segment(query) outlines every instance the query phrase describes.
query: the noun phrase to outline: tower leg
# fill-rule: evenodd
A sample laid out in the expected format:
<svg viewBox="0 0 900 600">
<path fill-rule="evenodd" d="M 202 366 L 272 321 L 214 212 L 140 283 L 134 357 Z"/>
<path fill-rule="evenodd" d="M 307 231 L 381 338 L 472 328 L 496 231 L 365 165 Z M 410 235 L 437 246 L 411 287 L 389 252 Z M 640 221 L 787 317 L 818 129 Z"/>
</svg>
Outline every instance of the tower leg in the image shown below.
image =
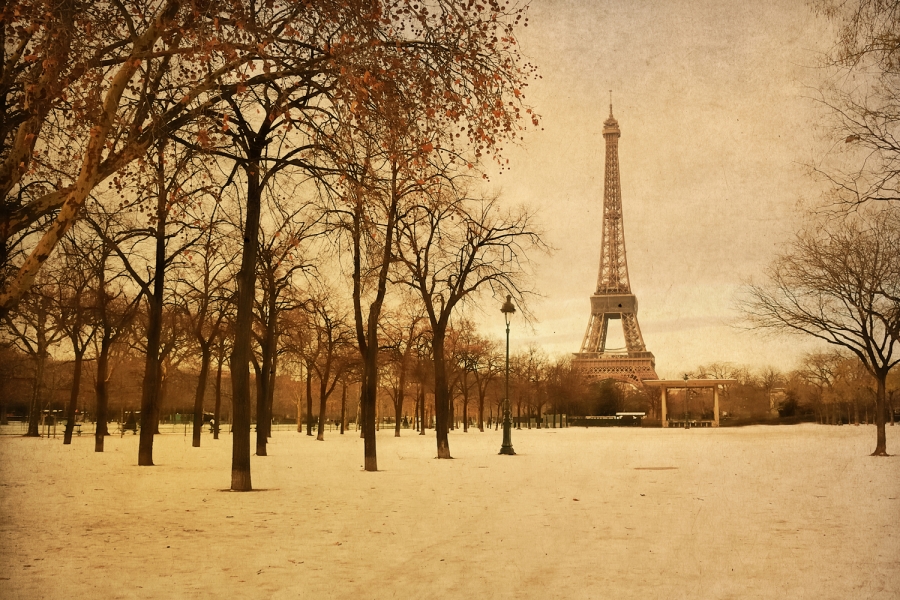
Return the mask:
<svg viewBox="0 0 900 600">
<path fill-rule="evenodd" d="M 597 346 L 597 352 L 604 352 L 606 349 L 606 343 L 609 325 L 609 317 L 605 314 L 600 318 L 600 323 L 599 340 Z"/>
<path fill-rule="evenodd" d="M 594 322 L 597 315 L 591 314 L 589 321 L 582 344 L 581 348 L 581 352 L 591 352 L 591 345 L 593 340 L 594 330 Z"/>
<path fill-rule="evenodd" d="M 622 325 L 627 349 L 629 353 L 636 352 L 643 352 L 646 350 L 635 313 L 622 313 Z"/>
</svg>

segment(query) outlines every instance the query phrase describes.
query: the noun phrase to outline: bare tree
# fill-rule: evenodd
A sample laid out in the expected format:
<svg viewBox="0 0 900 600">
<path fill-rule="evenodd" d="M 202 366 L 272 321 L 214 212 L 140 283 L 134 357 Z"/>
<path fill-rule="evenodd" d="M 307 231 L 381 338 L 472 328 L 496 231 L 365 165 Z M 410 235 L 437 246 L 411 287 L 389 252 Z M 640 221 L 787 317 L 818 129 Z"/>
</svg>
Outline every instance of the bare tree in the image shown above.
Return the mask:
<svg viewBox="0 0 900 600">
<path fill-rule="evenodd" d="M 44 381 L 47 362 L 50 357 L 50 349 L 57 344 L 66 334 L 53 299 L 58 293 L 58 282 L 51 278 L 50 273 L 41 276 L 13 313 L 8 313 L 4 320 L 5 327 L 11 334 L 16 346 L 30 357 L 33 363 L 33 388 L 29 411 L 28 428 L 25 437 L 39 437 L 39 418 L 42 408 Z"/>
<path fill-rule="evenodd" d="M 295 376 L 304 377 L 310 375 L 307 388 L 307 396 L 311 395 L 311 363 L 308 359 L 310 355 L 315 352 L 316 341 L 315 330 L 312 324 L 312 315 L 304 308 L 298 308 L 288 311 L 282 311 L 282 322 L 281 327 L 283 343 L 282 348 L 285 365 Z M 303 433 L 303 405 L 304 395 L 299 391 L 295 391 L 297 433 Z M 307 409 L 307 414 L 311 411 Z"/>
<path fill-rule="evenodd" d="M 448 363 L 448 370 L 454 374 L 450 377 L 451 397 L 451 414 L 455 414 L 454 397 L 457 390 L 462 401 L 462 422 L 463 432 L 468 432 L 469 415 L 468 411 L 474 380 L 473 372 L 475 368 L 475 359 L 473 355 L 471 346 L 474 333 L 472 324 L 466 320 L 459 320 L 456 325 L 451 328 L 452 332 L 448 335 L 447 346 L 449 358 Z M 451 420 L 451 430 L 453 425 Z"/>
<path fill-rule="evenodd" d="M 352 363 L 347 351 L 353 339 L 353 332 L 349 325 L 347 316 L 339 311 L 329 299 L 330 294 L 324 292 L 310 302 L 317 343 L 316 360 L 311 363 L 319 382 L 319 410 L 317 424 L 317 441 L 324 441 L 324 431 L 327 401 L 338 382 Z"/>
<path fill-rule="evenodd" d="M 868 408 L 870 400 L 874 398 L 874 390 L 872 378 L 863 364 L 854 356 L 847 356 L 837 364 L 836 375 L 833 389 L 836 395 L 842 399 L 847 406 L 847 422 L 858 426 L 860 422 L 860 403 L 862 403 L 865 413 L 865 421 L 868 425 Z"/>
<path fill-rule="evenodd" d="M 424 330 L 421 335 L 417 337 L 413 350 L 411 370 L 410 375 L 415 382 L 417 390 L 416 403 L 416 418 L 419 435 L 425 435 L 426 423 L 426 407 L 425 402 L 427 389 L 433 389 L 433 362 L 431 358 L 431 348 L 430 331 Z"/>
<path fill-rule="evenodd" d="M 528 428 L 531 429 L 530 417 L 534 416 L 537 428 L 541 428 L 541 424 L 543 408 L 547 402 L 546 389 L 546 374 L 548 363 L 548 359 L 546 355 L 539 347 L 532 343 L 528 345 L 524 353 L 524 382 L 528 388 L 526 394 L 529 417 Z"/>
<path fill-rule="evenodd" d="M 215 400 L 213 418 L 213 431 L 214 439 L 218 439 L 220 431 L 222 398 L 222 373 L 224 364 L 230 350 L 230 337 L 228 333 L 231 324 L 227 322 L 222 325 L 218 336 L 215 340 L 216 377 L 215 384 Z"/>
<path fill-rule="evenodd" d="M 770 411 L 777 411 L 777 407 L 774 403 L 774 397 L 773 392 L 777 386 L 783 383 L 784 379 L 784 374 L 779 370 L 772 366 L 766 366 L 761 371 L 760 376 L 760 380 L 765 390 L 769 400 L 769 405 Z"/>
<path fill-rule="evenodd" d="M 807 353 L 803 358 L 800 370 L 800 375 L 813 389 L 813 401 L 819 414 L 820 422 L 827 424 L 833 424 L 833 415 L 830 409 L 831 393 L 835 380 L 835 374 L 838 362 L 845 357 L 835 348 L 829 352 L 819 352 Z"/>
<path fill-rule="evenodd" d="M 473 200 L 457 194 L 455 190 L 444 189 L 433 195 L 422 196 L 420 203 L 406 211 L 400 223 L 395 257 L 408 271 L 400 280 L 418 292 L 429 320 L 435 381 L 435 405 L 438 458 L 451 458 L 447 434 L 450 423 L 450 391 L 445 344 L 451 316 L 460 303 L 477 292 L 489 290 L 495 295 L 506 293 L 512 295 L 521 307 L 528 270 L 530 252 L 546 250 L 531 213 L 523 209 L 508 211 L 501 209 L 498 200 Z"/>
<path fill-rule="evenodd" d="M 163 381 L 162 364 L 167 353 L 163 348 L 162 331 L 166 298 L 172 294 L 172 286 L 166 284 L 166 275 L 172 267 L 185 260 L 185 255 L 203 235 L 202 215 L 188 215 L 189 210 L 199 205 L 203 195 L 209 192 L 209 181 L 205 176 L 205 167 L 192 152 L 163 139 L 156 144 L 144 164 L 148 167 L 136 178 L 139 194 L 127 207 L 123 201 L 114 212 L 98 202 L 94 214 L 88 217 L 95 230 L 114 251 L 141 291 L 148 305 L 146 327 L 145 366 L 141 406 L 141 421 L 138 466 L 153 466 L 153 437 L 157 432 L 161 385 Z M 148 261 L 147 275 L 141 273 L 141 264 Z M 99 224 L 100 219 L 106 220 L 106 225 Z M 201 227 L 194 226 L 198 220 Z"/>
<path fill-rule="evenodd" d="M 182 300 L 180 306 L 187 328 L 193 334 L 193 341 L 200 352 L 200 360 L 198 380 L 195 396 L 192 441 L 194 447 L 200 447 L 203 419 L 203 405 L 213 353 L 224 348 L 223 325 L 229 313 L 228 302 L 235 292 L 229 284 L 233 275 L 230 267 L 233 257 L 229 255 L 222 238 L 223 232 L 220 223 L 219 204 L 209 214 L 200 236 L 192 248 L 183 249 L 187 263 L 180 271 L 179 282 Z M 217 401 L 214 416 L 214 435 L 217 440 L 219 411 L 221 402 L 221 383 L 222 355 L 219 351 L 216 378 L 216 391 Z"/>
<path fill-rule="evenodd" d="M 123 269 L 113 271 L 110 267 L 110 260 L 113 250 L 107 242 L 102 241 L 91 254 L 86 257 L 86 265 L 93 273 L 97 283 L 94 295 L 98 331 L 94 338 L 96 359 L 95 386 L 97 400 L 96 405 L 95 452 L 104 452 L 104 437 L 107 433 L 109 392 L 108 385 L 111 374 L 110 359 L 114 344 L 122 340 L 129 332 L 138 309 L 142 293 L 130 295 L 124 284 L 127 275 Z M 108 236 L 108 232 L 104 232 L 104 236 Z"/>
<path fill-rule="evenodd" d="M 830 51 L 823 56 L 826 77 L 818 90 L 817 98 L 829 117 L 826 123 L 831 152 L 811 170 L 830 184 L 834 202 L 847 209 L 870 202 L 900 203 L 900 79 L 900 37 L 897 32 L 900 21 L 900 3 L 896 0 L 818 0 L 813 6 L 836 24 L 838 36 Z"/>
<path fill-rule="evenodd" d="M 257 432 L 256 455 L 267 456 L 266 441 L 270 435 L 271 411 L 274 395 L 279 349 L 281 313 L 303 307 L 304 303 L 295 290 L 298 283 L 295 276 L 312 268 L 305 255 L 308 239 L 313 236 L 318 219 L 311 214 L 308 203 L 297 201 L 298 190 L 283 190 L 284 198 L 277 198 L 274 193 L 270 194 L 269 222 L 273 224 L 270 232 L 266 226 L 261 226 L 257 262 L 257 282 L 261 294 L 256 307 L 259 334 L 257 338 L 260 349 L 260 371 L 257 401 Z M 294 198 L 289 206 L 286 198 Z"/>
<path fill-rule="evenodd" d="M 61 325 L 71 345 L 74 356 L 73 376 L 66 416 L 66 426 L 63 443 L 70 444 L 74 430 L 78 399 L 81 387 L 81 380 L 85 355 L 97 330 L 96 317 L 91 297 L 95 287 L 94 273 L 84 265 L 86 253 L 81 249 L 90 245 L 91 241 L 84 236 L 84 231 L 78 232 L 78 228 L 73 228 L 62 244 L 61 262 L 57 278 L 59 285 L 57 301 Z M 79 237 L 75 238 L 76 232 L 81 233 Z"/>
<path fill-rule="evenodd" d="M 555 414 L 573 414 L 573 409 L 581 403 L 584 393 L 586 382 L 582 372 L 573 366 L 571 356 L 563 356 L 551 361 L 547 370 L 547 378 L 548 394 Z M 659 415 L 659 407 L 652 403 L 649 408 L 657 410 L 654 414 Z M 656 396 L 651 395 L 651 403 Z M 658 398 L 654 402 L 659 403 Z"/>
<path fill-rule="evenodd" d="M 401 423 L 403 415 L 403 408 L 413 357 L 423 332 L 421 327 L 424 316 L 420 308 L 409 301 L 404 303 L 400 310 L 394 312 L 382 324 L 385 334 L 385 347 L 388 351 L 389 358 L 385 378 L 387 382 L 388 392 L 392 400 L 395 419 L 395 437 L 400 437 Z"/>
<path fill-rule="evenodd" d="M 415 161 L 417 153 L 421 154 L 418 145 L 406 138 L 404 129 L 395 130 L 376 119 L 365 128 L 344 128 L 339 132 L 343 143 L 333 150 L 339 157 L 335 162 L 344 165 L 342 179 L 329 194 L 332 204 L 329 214 L 330 225 L 346 239 L 352 263 L 350 270 L 356 340 L 360 356 L 360 416 L 358 421 L 364 441 L 364 469 L 377 472 L 376 415 L 380 347 L 379 343 L 380 323 L 386 299 L 397 220 L 407 197 L 420 189 Z"/>
<path fill-rule="evenodd" d="M 819 228 L 799 234 L 789 249 L 778 256 L 767 271 L 767 283 L 749 286 L 748 295 L 742 306 L 753 326 L 809 335 L 853 353 L 865 366 L 877 383 L 876 410 L 877 441 L 873 455 L 887 456 L 885 432 L 885 380 L 890 371 L 900 360 L 900 342 L 896 335 L 900 322 L 900 311 L 879 291 L 887 286 L 896 289 L 897 284 L 886 284 L 886 280 L 896 276 L 899 256 L 890 251 L 892 244 L 885 243 L 900 234 L 888 212 L 882 211 L 872 214 L 859 214 L 840 221 L 832 221 Z"/>
<path fill-rule="evenodd" d="M 478 398 L 478 415 L 477 419 L 479 430 L 484 432 L 484 415 L 485 403 L 489 386 L 498 379 L 503 369 L 503 358 L 500 353 L 497 344 L 492 341 L 477 335 L 469 346 L 472 373 L 475 381 L 475 387 Z"/>
<path fill-rule="evenodd" d="M 233 418 L 232 489 L 236 491 L 252 490 L 250 467 L 250 432 L 251 410 L 249 368 L 251 361 L 252 328 L 260 262 L 261 217 L 265 192 L 278 174 L 287 169 L 300 169 L 309 165 L 303 153 L 312 150 L 307 139 L 302 139 L 298 145 L 285 152 L 279 152 L 288 144 L 287 129 L 294 126 L 290 110 L 299 110 L 301 117 L 323 90 L 304 76 L 285 87 L 271 83 L 252 90 L 251 98 L 241 101 L 232 97 L 227 98 L 228 111 L 213 116 L 225 124 L 221 129 L 233 145 L 226 150 L 209 150 L 234 162 L 228 178 L 230 182 L 240 170 L 243 174 L 244 194 L 242 201 L 242 240 L 240 266 L 236 279 L 238 290 L 235 302 L 234 340 L 231 359 Z M 263 396 L 271 384 L 264 378 L 274 375 L 270 361 L 258 366 L 264 382 Z M 274 360 L 273 337 L 269 336 L 263 348 L 270 360 Z M 257 441 L 257 451 L 265 455 L 266 426 Z M 278 315 L 273 313 L 271 332 L 275 335 Z M 266 418 L 265 402 L 262 398 L 263 414 L 256 417 Z M 262 113 L 262 118 L 257 120 L 257 113 Z M 270 296 L 272 302 L 277 302 L 277 298 Z M 309 77 L 316 78 L 316 70 Z"/>
</svg>

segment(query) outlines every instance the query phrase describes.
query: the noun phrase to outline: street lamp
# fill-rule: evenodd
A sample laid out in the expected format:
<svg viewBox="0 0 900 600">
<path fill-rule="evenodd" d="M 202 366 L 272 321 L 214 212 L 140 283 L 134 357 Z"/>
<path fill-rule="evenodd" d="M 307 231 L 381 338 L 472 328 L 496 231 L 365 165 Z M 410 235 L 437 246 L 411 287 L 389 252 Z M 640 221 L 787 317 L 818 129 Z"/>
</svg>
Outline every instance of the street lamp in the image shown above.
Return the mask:
<svg viewBox="0 0 900 600">
<path fill-rule="evenodd" d="M 511 296 L 507 295 L 506 301 L 501 308 L 501 312 L 504 314 L 506 326 L 506 373 L 503 424 L 503 440 L 499 454 L 504 455 L 515 455 L 511 440 L 511 423 L 509 399 L 509 341 L 510 321 L 511 315 L 515 313 L 515 307 L 511 301 Z"/>
<path fill-rule="evenodd" d="M 688 414 L 687 409 L 687 405 L 689 397 L 689 389 L 686 384 L 685 390 L 684 411 L 684 428 L 689 430 Z M 684 381 L 687 382 L 689 378 L 688 374 L 684 374 Z"/>
</svg>

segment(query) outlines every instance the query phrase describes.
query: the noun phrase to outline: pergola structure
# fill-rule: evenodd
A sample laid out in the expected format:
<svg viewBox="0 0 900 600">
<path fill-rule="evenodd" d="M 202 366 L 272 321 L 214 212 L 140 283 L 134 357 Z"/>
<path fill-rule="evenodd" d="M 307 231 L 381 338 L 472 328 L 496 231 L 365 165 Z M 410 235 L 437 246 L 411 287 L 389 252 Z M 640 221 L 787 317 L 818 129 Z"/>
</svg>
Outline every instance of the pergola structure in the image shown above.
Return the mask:
<svg viewBox="0 0 900 600">
<path fill-rule="evenodd" d="M 643 385 L 650 387 L 657 387 L 660 389 L 661 409 L 661 419 L 662 427 L 668 427 L 667 410 L 667 398 L 669 389 L 713 388 L 714 408 L 714 418 L 712 424 L 713 427 L 719 427 L 719 386 L 728 385 L 737 383 L 737 379 L 686 379 L 682 380 L 677 379 L 673 380 L 644 380 Z"/>
</svg>

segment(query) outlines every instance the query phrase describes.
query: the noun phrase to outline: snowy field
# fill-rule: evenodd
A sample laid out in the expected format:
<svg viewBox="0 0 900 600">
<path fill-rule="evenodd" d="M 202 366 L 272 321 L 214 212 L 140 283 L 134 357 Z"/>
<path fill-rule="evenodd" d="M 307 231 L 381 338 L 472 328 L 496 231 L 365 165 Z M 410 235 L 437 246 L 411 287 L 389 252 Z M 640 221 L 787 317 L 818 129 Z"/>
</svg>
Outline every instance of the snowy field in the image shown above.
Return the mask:
<svg viewBox="0 0 900 600">
<path fill-rule="evenodd" d="M 900 589 L 900 457 L 869 458 L 875 442 L 874 426 L 800 426 L 708 429 L 584 429 L 513 431 L 514 457 L 498 456 L 501 433 L 451 432 L 452 461 L 436 461 L 433 432 L 421 437 L 406 429 L 398 440 L 391 430 L 378 432 L 379 473 L 362 472 L 362 441 L 354 434 L 327 433 L 325 443 L 294 432 L 276 431 L 267 456 L 252 458 L 253 494 L 221 491 L 230 484 L 230 435 L 216 441 L 206 432 L 200 449 L 191 447 L 190 433 L 157 435 L 154 467 L 137 467 L 137 436 L 109 437 L 104 454 L 94 454 L 92 436 L 76 437 L 70 447 L 52 439 L 0 438 L 0 598 L 285 598 L 611 598 L 671 599 L 686 598 L 897 599 Z M 900 427 L 888 427 L 888 451 L 900 453 Z"/>
</svg>

